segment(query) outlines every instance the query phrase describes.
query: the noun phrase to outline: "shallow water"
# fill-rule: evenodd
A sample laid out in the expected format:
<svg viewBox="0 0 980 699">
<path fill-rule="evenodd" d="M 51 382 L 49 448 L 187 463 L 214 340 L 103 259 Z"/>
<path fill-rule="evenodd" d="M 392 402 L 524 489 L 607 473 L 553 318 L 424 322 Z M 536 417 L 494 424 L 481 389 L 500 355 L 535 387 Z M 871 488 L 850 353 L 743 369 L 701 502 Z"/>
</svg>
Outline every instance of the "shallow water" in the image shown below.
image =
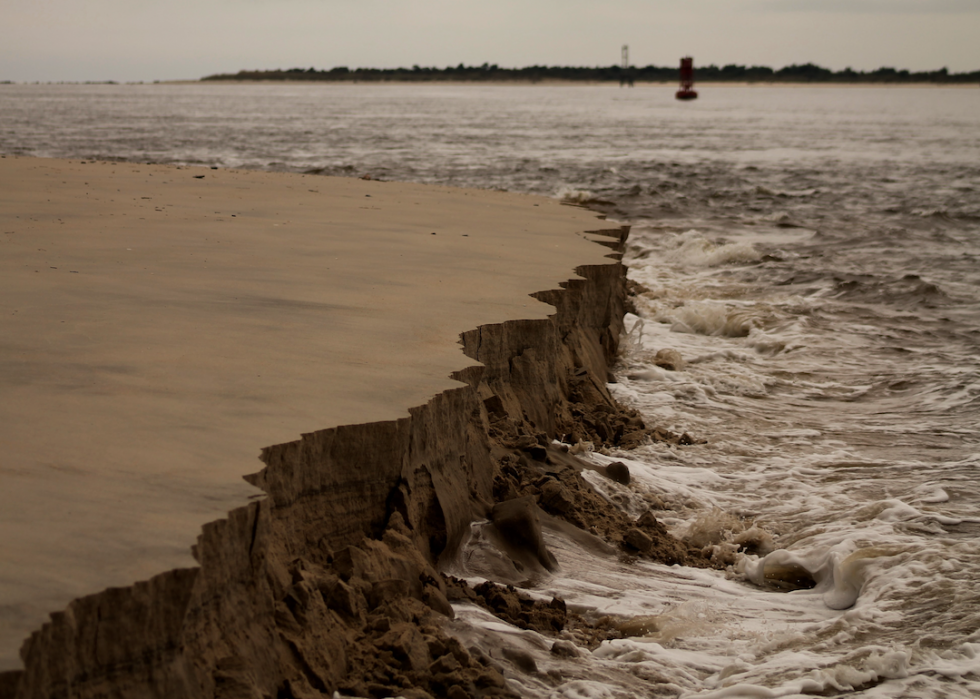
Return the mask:
<svg viewBox="0 0 980 699">
<path fill-rule="evenodd" d="M 706 88 L 694 104 L 673 101 L 671 88 L 342 85 L 30 86 L 0 86 L 0 152 L 78 158 L 108 158 L 351 175 L 519 190 L 589 202 L 633 227 L 626 258 L 631 278 L 643 285 L 612 390 L 655 424 L 708 441 L 688 448 L 657 445 L 593 459 L 626 461 L 635 479 L 629 488 L 595 478 L 595 486 L 638 515 L 649 506 L 678 535 L 692 537 L 731 565 L 726 572 L 692 570 L 610 558 L 548 534 L 563 569 L 532 592 L 562 595 L 581 614 L 638 618 L 647 635 L 609 642 L 573 662 L 552 657 L 549 641 L 460 606 L 454 632 L 489 648 L 502 641 L 525 647 L 542 670 L 519 689 L 524 696 L 792 696 L 848 694 L 872 697 L 969 697 L 980 692 L 980 291 L 980 91 L 963 89 L 800 87 Z M 680 351 L 686 366 L 677 372 L 655 367 L 652 356 L 663 347 Z M 784 593 L 778 582 L 806 578 L 813 587 Z"/>
</svg>

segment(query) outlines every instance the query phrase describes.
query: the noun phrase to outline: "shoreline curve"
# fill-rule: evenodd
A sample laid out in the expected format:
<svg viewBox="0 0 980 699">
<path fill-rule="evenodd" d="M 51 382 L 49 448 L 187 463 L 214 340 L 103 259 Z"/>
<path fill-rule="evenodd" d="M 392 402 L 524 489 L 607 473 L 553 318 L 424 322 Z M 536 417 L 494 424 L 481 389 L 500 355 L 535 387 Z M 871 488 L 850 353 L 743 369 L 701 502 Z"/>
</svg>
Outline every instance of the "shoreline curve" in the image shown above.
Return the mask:
<svg viewBox="0 0 980 699">
<path fill-rule="evenodd" d="M 598 216 L 533 197 L 351 180 L 333 180 L 349 208 L 394 203 L 401 232 L 424 246 L 442 231 L 419 231 L 401 219 L 407 200 L 437 194 L 443 218 L 426 216 L 424 229 L 448 224 L 444 216 L 457 216 L 459 239 L 487 235 L 481 255 L 497 247 L 495 227 L 545 224 L 528 251 L 528 237 L 512 231 L 507 242 L 525 241 L 515 257 L 524 281 L 541 277 L 539 288 L 523 290 L 543 303 L 518 304 L 495 297 L 489 304 L 498 320 L 456 330 L 463 351 L 452 342 L 456 367 L 442 377 L 425 379 L 430 399 L 406 407 L 408 416 L 314 430 L 262 450 L 263 470 L 248 479 L 268 495 L 205 525 L 193 552 L 198 565 L 177 568 L 140 582 L 77 598 L 30 637 L 21 651 L 26 668 L 0 674 L 0 696 L 95 696 L 106 692 L 122 696 L 213 696 L 225 685 L 274 694 L 292 681 L 325 690 L 327 676 L 343 677 L 336 653 L 323 653 L 325 630 L 336 618 L 296 631 L 296 615 L 280 609 L 306 578 L 298 568 L 337 570 L 339 560 L 359 559 L 365 543 L 382 542 L 390 550 L 372 556 L 376 561 L 413 560 L 416 569 L 434 571 L 440 556 L 451 556 L 470 520 L 485 515 L 494 502 L 492 447 L 488 438 L 491 416 L 503 414 L 537 432 L 557 436 L 577 422 L 569 407 L 571 377 L 588 376 L 603 392 L 609 363 L 615 356 L 625 303 L 625 274 L 617 254 L 628 232 L 623 228 L 592 230 Z M 163 184 L 180 184 L 189 198 L 206 196 L 193 189 L 209 178 L 225 181 L 225 196 L 238 194 L 239 214 L 262 200 L 254 192 L 273 181 L 323 185 L 322 177 L 138 165 L 3 158 L 0 174 L 21 187 L 6 188 L 11 202 L 32 204 L 44 215 L 4 221 L 9 262 L 27 265 L 14 284 L 33 284 L 30 272 L 38 240 L 49 247 L 60 240 L 55 227 L 75 224 L 105 243 L 106 213 L 121 213 L 114 200 L 91 206 L 122 182 L 149 193 L 131 200 L 148 215 L 153 197 L 165 194 Z M 173 227 L 159 227 L 170 234 L 201 218 L 190 202 L 169 191 L 170 204 L 151 207 L 154 214 L 189 208 Z M 475 241 L 456 240 L 442 260 L 467 260 L 456 287 L 478 287 L 476 264 L 459 245 Z M 77 221 L 49 205 L 52 194 L 92 214 Z M 104 257 L 111 246 L 103 243 L 93 258 L 74 248 L 64 253 L 71 265 Z M 443 593 L 436 583 L 409 592 L 429 601 Z M 502 268 L 486 272 L 508 286 L 517 284 Z M 304 313 L 323 299 L 292 298 Z M 383 235 L 394 235 L 390 218 L 378 225 Z M 64 294 L 64 277 L 44 288 Z M 238 217 L 226 212 L 209 230 Z M 422 354 L 430 355 L 431 344 L 422 339 Z M 375 398 L 387 410 L 390 395 Z M 37 299 L 37 288 L 18 290 Z M 133 220 L 117 230 L 132 232 Z M 233 276 L 242 270 L 227 262 Z M 270 304 L 280 316 L 283 304 Z M 502 222 L 499 208 L 510 208 Z M 564 277 L 553 277 L 565 265 Z"/>
</svg>

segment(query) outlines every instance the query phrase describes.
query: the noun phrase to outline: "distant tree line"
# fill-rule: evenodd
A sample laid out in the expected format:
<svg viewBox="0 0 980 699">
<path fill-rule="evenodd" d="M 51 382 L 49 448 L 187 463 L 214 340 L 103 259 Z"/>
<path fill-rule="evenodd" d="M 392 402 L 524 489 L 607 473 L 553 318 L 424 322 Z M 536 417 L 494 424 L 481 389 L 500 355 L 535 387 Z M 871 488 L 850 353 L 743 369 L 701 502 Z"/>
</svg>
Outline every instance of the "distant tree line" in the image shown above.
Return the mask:
<svg viewBox="0 0 980 699">
<path fill-rule="evenodd" d="M 652 66 L 623 68 L 619 66 L 595 67 L 532 66 L 521 68 L 502 68 L 495 64 L 468 66 L 461 64 L 444 68 L 427 67 L 397 68 L 392 69 L 335 67 L 329 70 L 293 68 L 285 70 L 243 70 L 235 74 L 208 75 L 201 80 L 257 80 L 261 81 L 292 80 L 347 82 L 372 82 L 391 81 L 414 82 L 459 81 L 509 81 L 520 82 L 563 81 L 618 82 L 626 80 L 638 82 L 672 82 L 678 79 L 678 68 Z M 980 83 L 980 70 L 966 73 L 951 73 L 945 68 L 934 71 L 920 72 L 883 67 L 873 71 L 855 71 L 849 68 L 836 72 L 810 63 L 790 65 L 777 70 L 764 66 L 748 66 L 731 64 L 720 67 L 711 65 L 694 68 L 696 80 L 710 82 L 838 83 Z"/>
</svg>

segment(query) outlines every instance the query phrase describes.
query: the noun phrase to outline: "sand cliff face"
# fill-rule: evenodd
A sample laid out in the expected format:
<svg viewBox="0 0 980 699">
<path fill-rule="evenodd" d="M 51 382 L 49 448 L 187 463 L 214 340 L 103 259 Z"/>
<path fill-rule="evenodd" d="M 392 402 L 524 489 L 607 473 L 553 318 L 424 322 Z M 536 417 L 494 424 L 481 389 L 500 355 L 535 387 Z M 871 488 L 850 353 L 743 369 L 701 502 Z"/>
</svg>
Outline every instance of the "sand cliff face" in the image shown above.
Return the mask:
<svg viewBox="0 0 980 699">
<path fill-rule="evenodd" d="M 26 669 L 0 674 L 0 697 L 302 697 L 342 691 L 377 694 L 399 688 L 406 696 L 442 693 L 448 696 L 509 695 L 505 683 L 493 664 L 460 646 L 439 630 L 439 619 L 452 614 L 439 564 L 451 560 L 472 521 L 491 514 L 499 472 L 491 421 L 505 418 L 523 434 L 563 435 L 581 429 L 582 384 L 588 384 L 592 402 L 612 402 L 604 388 L 609 365 L 617 350 L 625 299 L 625 271 L 614 252 L 608 264 L 582 267 L 562 288 L 535 295 L 556 308 L 551 318 L 485 325 L 462 334 L 462 351 L 478 363 L 453 375 L 462 385 L 440 393 L 399 420 L 329 428 L 263 450 L 264 469 L 247 479 L 269 495 L 205 526 L 193 551 L 200 567 L 168 571 L 145 582 L 77 599 L 25 642 L 21 653 Z M 625 241 L 625 228 L 597 232 L 614 249 Z M 622 436 L 624 420 L 615 427 L 592 424 L 610 440 Z"/>
</svg>

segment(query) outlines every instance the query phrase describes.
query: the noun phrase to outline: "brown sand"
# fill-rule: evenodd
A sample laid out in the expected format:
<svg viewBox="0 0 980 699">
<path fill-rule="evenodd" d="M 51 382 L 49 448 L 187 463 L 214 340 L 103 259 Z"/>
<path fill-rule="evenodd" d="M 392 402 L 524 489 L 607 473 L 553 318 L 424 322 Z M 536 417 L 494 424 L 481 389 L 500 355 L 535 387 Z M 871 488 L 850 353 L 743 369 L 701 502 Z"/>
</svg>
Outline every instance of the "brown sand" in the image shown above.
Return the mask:
<svg viewBox="0 0 980 699">
<path fill-rule="evenodd" d="M 527 295 L 560 286 L 578 266 L 610 262 L 585 231 L 601 225 L 590 212 L 522 195 L 321 177 L 128 164 L 8 158 L 0 159 L 0 560 L 0 669 L 16 666 L 15 651 L 25 635 L 75 596 L 145 578 L 167 569 L 195 564 L 188 551 L 203 525 L 259 492 L 241 479 L 259 468 L 259 450 L 325 427 L 399 419 L 440 392 L 461 385 L 449 376 L 475 363 L 460 352 L 460 332 L 516 318 L 543 319 L 555 310 Z"/>
<path fill-rule="evenodd" d="M 20 650 L 25 669 L 0 673 L 0 699 L 47 697 L 320 697 L 325 696 L 514 697 L 509 679 L 540 672 L 532 655 L 498 640 L 483 645 L 453 620 L 456 607 L 475 604 L 513 624 L 554 638 L 547 675 L 553 683 L 576 670 L 575 658 L 602 640 L 628 633 L 617 620 L 580 618 L 559 599 L 537 602 L 510 586 L 559 569 L 541 534 L 547 528 L 601 554 L 707 566 L 703 552 L 673 538 L 649 510 L 635 521 L 596 493 L 580 475 L 590 465 L 573 455 L 587 446 L 628 448 L 654 438 L 684 448 L 696 439 L 646 427 L 637 412 L 616 403 L 605 386 L 627 307 L 625 271 L 618 258 L 627 230 L 586 231 L 597 223 L 593 214 L 524 196 L 312 177 L 0 158 L 3 299 L 0 385 L 11 398 L 0 412 L 4 486 L 0 523 L 5 626 L 10 637 L 74 594 L 166 570 L 146 580 L 76 598 L 33 633 Z M 265 494 L 220 516 L 251 492 L 238 481 L 259 448 L 264 468 L 247 479 Z M 490 581 L 473 589 L 443 573 L 475 565 Z M 628 467 L 612 463 L 599 472 L 631 488 Z M 190 565 L 180 553 L 203 522 Z M 498 553 L 468 535 L 480 526 Z"/>
</svg>

